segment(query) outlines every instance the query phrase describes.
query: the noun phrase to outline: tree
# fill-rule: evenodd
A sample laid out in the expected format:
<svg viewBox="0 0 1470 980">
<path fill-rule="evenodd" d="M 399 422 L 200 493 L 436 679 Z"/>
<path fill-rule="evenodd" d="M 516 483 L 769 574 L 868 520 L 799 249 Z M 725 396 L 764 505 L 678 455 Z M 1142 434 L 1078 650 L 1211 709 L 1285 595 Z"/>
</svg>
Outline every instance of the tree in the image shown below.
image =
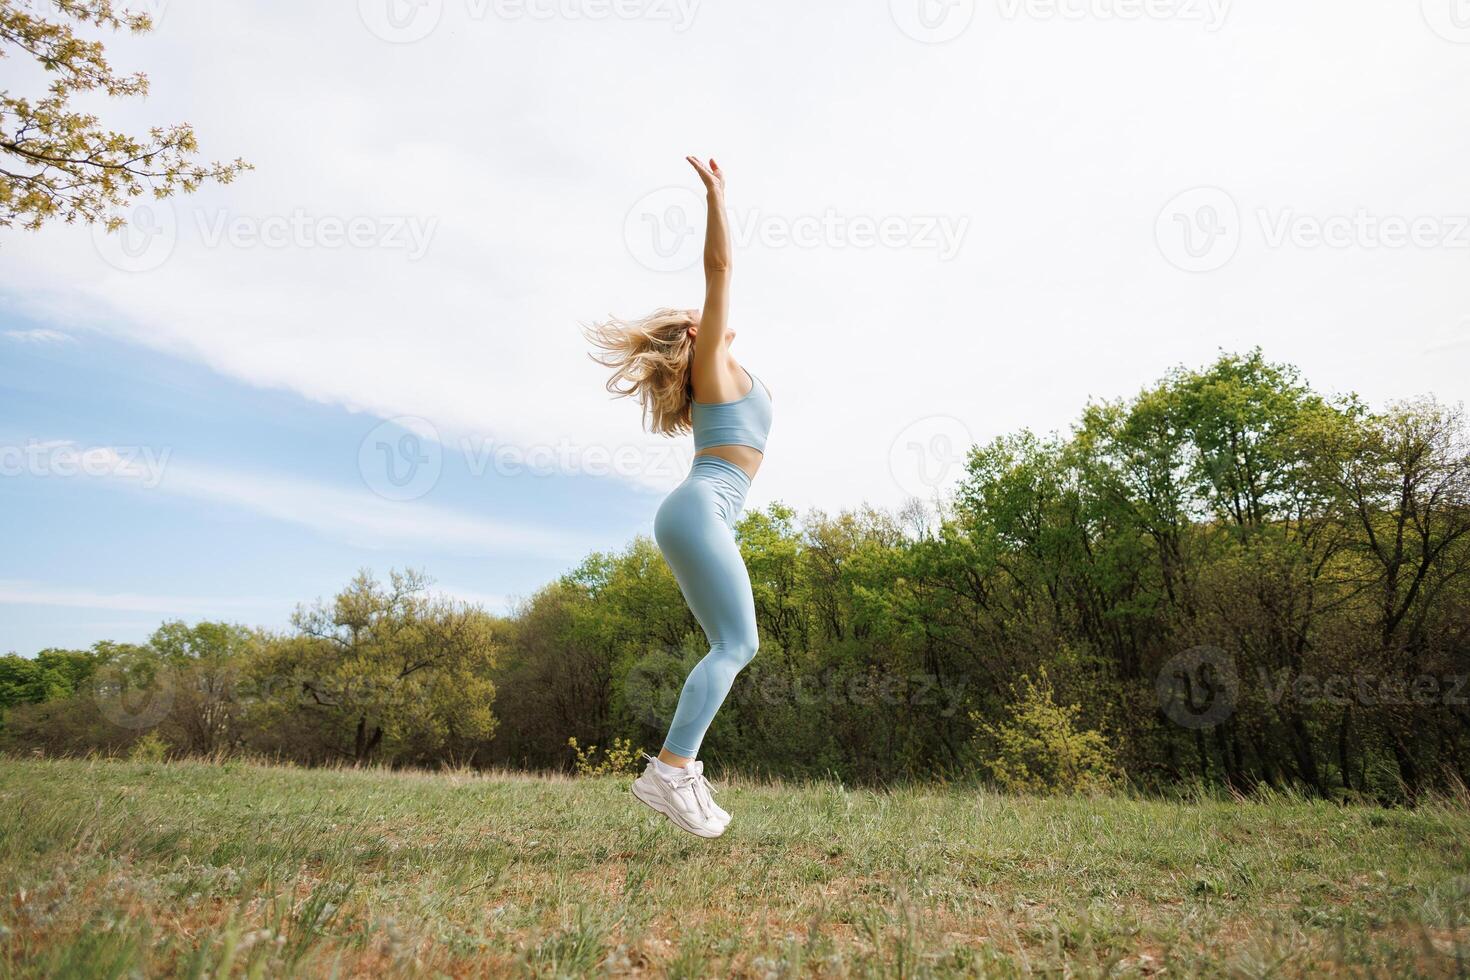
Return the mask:
<svg viewBox="0 0 1470 980">
<path fill-rule="evenodd" d="M 990 772 L 1005 785 L 1028 790 L 1104 785 L 1119 777 L 1149 790 L 1198 782 L 1246 793 L 1263 786 L 1300 788 L 1321 796 L 1401 801 L 1470 784 L 1470 433 L 1462 410 L 1424 399 L 1374 413 L 1352 396 L 1323 399 L 1290 368 L 1252 353 L 1173 371 L 1132 398 L 1090 405 L 1070 436 L 1016 433 L 971 450 L 966 477 L 935 525 L 870 510 L 798 515 L 778 503 L 743 515 L 735 534 L 752 579 L 762 650 L 737 681 L 704 745 L 705 764 L 794 778 L 826 775 L 866 783 Z M 594 554 L 501 620 L 427 597 L 418 576 L 395 576 L 387 588 L 364 576 L 327 605 L 301 611 L 297 635 L 248 642 L 218 624 L 165 624 L 144 647 L 99 643 L 90 654 L 51 653 L 34 662 L 0 658 L 0 703 L 10 702 L 0 746 L 51 752 L 149 752 L 141 737 L 156 729 L 172 757 L 238 745 L 310 763 L 343 759 L 426 765 L 453 762 L 572 769 L 576 747 L 650 745 L 664 734 L 688 671 L 708 646 L 657 546 L 642 536 L 620 551 Z"/>
<path fill-rule="evenodd" d="M 70 697 L 85 685 L 97 667 L 98 656 L 86 651 L 55 649 L 44 649 L 32 658 L 21 657 L 12 653 L 0 658 L 0 710 L 17 704 L 45 702 Z"/>
<path fill-rule="evenodd" d="M 29 662 L 32 683 L 23 685 L 18 693 L 29 694 L 6 711 L 4 736 L 8 747 L 56 753 L 118 752 L 164 720 L 172 704 L 172 680 L 156 651 L 145 645 L 100 641 L 88 652 L 47 650 Z M 25 672 L 20 663 L 7 663 L 9 678 Z"/>
<path fill-rule="evenodd" d="M 392 573 L 386 588 L 364 570 L 330 603 L 299 609 L 293 619 L 298 634 L 276 640 L 254 666 L 256 689 L 262 692 L 255 726 L 277 740 L 271 749 L 308 760 L 345 759 L 360 764 L 386 756 L 388 761 L 415 763 L 469 759 L 493 734 L 497 723 L 491 711 L 496 689 L 489 678 L 500 650 L 493 618 L 477 607 L 430 595 L 428 579 L 416 572 Z"/>
<path fill-rule="evenodd" d="M 206 755 L 235 747 L 244 737 L 245 694 L 240 683 L 248 657 L 255 652 L 262 639 L 256 632 L 242 626 L 218 622 L 201 622 L 191 627 L 179 620 L 162 624 L 148 642 L 172 674 L 172 700 L 163 735 L 174 749 Z"/>
<path fill-rule="evenodd" d="M 149 82 L 143 73 L 117 74 L 107 62 L 103 43 L 78 36 L 76 26 L 145 33 L 153 28 L 149 16 L 116 8 L 112 0 L 0 0 L 0 59 L 17 53 L 31 58 L 51 78 L 46 94 L 33 100 L 0 89 L 0 228 L 18 223 L 35 230 L 49 220 L 101 222 L 111 231 L 125 223 L 118 209 L 149 189 L 156 198 L 192 192 L 208 180 L 226 184 L 249 166 L 242 160 L 204 165 L 194 160 L 199 147 L 192 127 L 187 122 L 152 128 L 145 138 L 106 129 L 96 116 L 73 108 L 72 96 L 98 91 L 114 97 L 140 97 L 148 94 Z M 45 2 L 65 19 L 49 20 L 35 13 Z"/>
<path fill-rule="evenodd" d="M 623 733 L 636 742 L 663 733 L 650 730 L 665 718 L 666 680 L 672 683 L 675 698 L 683 676 L 664 677 L 679 670 L 681 644 L 697 626 L 684 604 L 671 571 L 651 540 L 641 537 L 620 553 L 592 553 L 577 567 L 527 600 L 518 612 L 497 683 L 506 703 L 496 749 L 500 756 L 518 764 L 571 765 L 574 759 L 567 749 L 569 736 L 584 744 L 610 745 Z"/>
<path fill-rule="evenodd" d="M 1445 643 L 1434 638 L 1452 634 L 1457 592 L 1470 574 L 1470 445 L 1463 411 L 1427 398 L 1395 405 L 1354 432 L 1358 439 L 1338 453 L 1335 479 L 1358 531 L 1356 551 L 1374 572 L 1374 626 L 1380 651 L 1394 675 L 1410 679 L 1425 676 L 1463 675 L 1465 660 L 1463 641 Z M 1441 744 L 1452 744 L 1435 728 L 1441 712 L 1448 711 L 1462 730 L 1470 728 L 1462 697 L 1450 697 L 1430 711 L 1410 701 L 1392 706 L 1384 721 L 1384 733 L 1406 788 L 1414 794 L 1423 780 L 1424 744 L 1433 736 Z M 1457 767 L 1463 779 L 1467 764 L 1461 759 Z"/>
</svg>

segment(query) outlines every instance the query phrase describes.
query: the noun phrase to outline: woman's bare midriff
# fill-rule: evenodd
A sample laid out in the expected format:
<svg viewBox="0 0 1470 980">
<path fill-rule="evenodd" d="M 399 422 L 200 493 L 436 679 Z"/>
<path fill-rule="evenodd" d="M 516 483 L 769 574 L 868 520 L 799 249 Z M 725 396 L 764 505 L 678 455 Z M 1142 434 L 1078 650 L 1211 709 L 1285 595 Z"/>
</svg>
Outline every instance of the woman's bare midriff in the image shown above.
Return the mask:
<svg viewBox="0 0 1470 980">
<path fill-rule="evenodd" d="M 726 460 L 740 467 L 753 480 L 763 459 L 762 452 L 751 447 L 738 445 L 726 445 L 709 447 L 696 453 L 695 456 L 716 456 Z"/>
</svg>

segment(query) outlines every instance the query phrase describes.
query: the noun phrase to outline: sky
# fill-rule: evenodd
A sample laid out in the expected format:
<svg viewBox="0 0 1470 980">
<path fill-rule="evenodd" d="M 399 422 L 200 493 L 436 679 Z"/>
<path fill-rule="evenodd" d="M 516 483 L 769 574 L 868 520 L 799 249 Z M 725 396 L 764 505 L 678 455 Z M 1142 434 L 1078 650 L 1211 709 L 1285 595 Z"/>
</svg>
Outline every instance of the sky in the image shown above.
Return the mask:
<svg viewBox="0 0 1470 980">
<path fill-rule="evenodd" d="M 735 245 L 735 355 L 774 391 L 775 425 L 747 506 L 892 507 L 942 491 L 960 475 L 964 446 L 1022 428 L 1064 432 L 1089 400 L 1127 397 L 1176 367 L 1259 346 L 1327 392 L 1355 392 L 1374 405 L 1425 394 L 1460 403 L 1470 388 L 1470 130 L 1462 124 L 1470 76 L 1470 7 L 1462 0 L 1295 0 L 1290 5 L 1204 0 L 348 0 L 332 3 L 133 0 L 157 22 L 151 35 L 107 38 L 113 66 L 150 74 L 148 98 L 87 103 L 116 129 L 191 121 L 207 158 L 247 158 L 255 167 L 231 185 L 133 208 L 116 236 L 80 225 L 0 233 L 0 653 L 144 638 L 163 620 L 211 618 L 285 629 L 295 604 L 334 594 L 359 569 L 421 568 L 445 591 L 501 613 L 586 557 L 648 533 L 660 495 L 683 478 L 692 447 L 641 432 L 637 405 L 608 396 L 578 325 L 700 301 L 701 200 L 685 154 L 714 155 L 725 169 Z M 36 74 L 4 58 L 0 88 L 35 92 Z"/>
</svg>

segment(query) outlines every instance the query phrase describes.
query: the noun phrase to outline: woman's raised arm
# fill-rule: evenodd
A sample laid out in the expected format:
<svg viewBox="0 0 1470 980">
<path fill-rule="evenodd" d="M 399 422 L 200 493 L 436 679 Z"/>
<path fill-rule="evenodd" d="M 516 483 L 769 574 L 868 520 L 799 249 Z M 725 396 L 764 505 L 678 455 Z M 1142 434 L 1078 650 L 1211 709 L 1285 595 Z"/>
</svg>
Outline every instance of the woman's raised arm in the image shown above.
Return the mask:
<svg viewBox="0 0 1470 980">
<path fill-rule="evenodd" d="M 714 158 L 706 164 L 691 155 L 688 160 L 700 175 L 707 191 L 707 222 L 704 252 L 704 266 L 706 281 L 706 296 L 701 315 L 695 347 L 694 370 L 700 378 L 713 381 L 719 377 L 722 367 L 721 358 L 728 321 L 729 297 L 729 283 L 731 272 L 731 246 L 725 208 L 725 177 Z"/>
</svg>

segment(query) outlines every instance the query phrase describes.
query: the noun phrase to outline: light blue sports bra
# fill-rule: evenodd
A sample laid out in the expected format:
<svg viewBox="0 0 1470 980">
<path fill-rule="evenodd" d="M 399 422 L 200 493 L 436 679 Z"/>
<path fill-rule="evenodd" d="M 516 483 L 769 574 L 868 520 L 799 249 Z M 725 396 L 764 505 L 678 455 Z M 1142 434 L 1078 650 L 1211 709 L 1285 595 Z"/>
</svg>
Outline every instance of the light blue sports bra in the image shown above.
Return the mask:
<svg viewBox="0 0 1470 980">
<path fill-rule="evenodd" d="M 769 390 L 746 369 L 742 368 L 751 380 L 751 389 L 746 395 L 733 401 L 714 403 L 704 403 L 691 399 L 691 418 L 696 452 L 717 446 L 736 445 L 751 447 L 763 453 L 771 426 L 773 414 Z"/>
</svg>

